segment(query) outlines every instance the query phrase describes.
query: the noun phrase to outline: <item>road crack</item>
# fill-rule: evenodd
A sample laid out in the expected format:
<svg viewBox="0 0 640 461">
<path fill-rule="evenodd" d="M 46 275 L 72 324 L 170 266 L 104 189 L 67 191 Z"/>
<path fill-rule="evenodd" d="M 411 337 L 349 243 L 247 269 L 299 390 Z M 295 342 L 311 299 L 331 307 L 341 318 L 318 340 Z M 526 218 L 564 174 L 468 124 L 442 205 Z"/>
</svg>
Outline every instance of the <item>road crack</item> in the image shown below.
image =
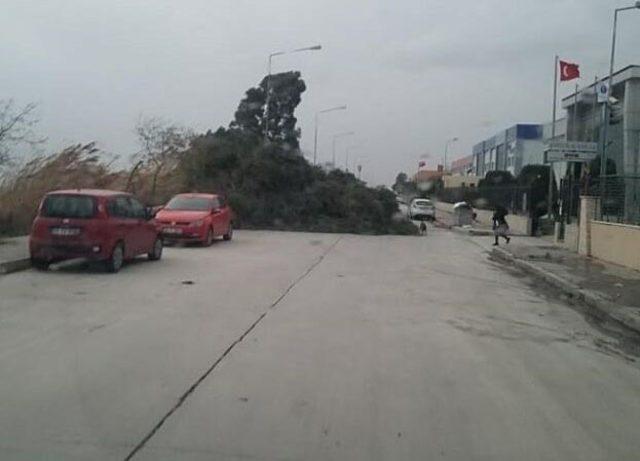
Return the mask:
<svg viewBox="0 0 640 461">
<path fill-rule="evenodd" d="M 271 310 L 275 309 L 282 300 L 303 280 L 314 270 L 335 247 L 343 237 L 340 236 L 298 277 L 290 284 L 274 302 L 270 304 L 264 312 L 260 314 L 256 320 L 237 338 L 228 346 L 225 350 L 195 382 L 181 395 L 176 403 L 169 410 L 138 443 L 126 457 L 125 461 L 133 459 L 137 453 L 141 451 L 160 429 L 170 417 L 174 414 L 217 367 L 232 350 L 250 334 L 267 315 Z"/>
</svg>

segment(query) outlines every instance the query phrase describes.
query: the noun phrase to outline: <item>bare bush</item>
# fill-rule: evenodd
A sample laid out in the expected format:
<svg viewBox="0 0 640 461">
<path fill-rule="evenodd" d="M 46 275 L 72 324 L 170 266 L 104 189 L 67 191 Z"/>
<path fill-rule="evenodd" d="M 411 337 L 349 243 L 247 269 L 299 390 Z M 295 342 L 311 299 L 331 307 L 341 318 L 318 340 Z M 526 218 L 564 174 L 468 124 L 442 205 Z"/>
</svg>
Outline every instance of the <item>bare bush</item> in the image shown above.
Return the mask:
<svg viewBox="0 0 640 461">
<path fill-rule="evenodd" d="M 30 103 L 21 108 L 17 108 L 11 98 L 6 100 L 0 100 L 0 169 L 8 165 L 12 159 L 16 149 L 23 145 L 34 147 L 35 146 L 43 143 L 45 139 L 36 135 L 34 128 L 38 121 L 35 112 L 37 107 L 35 103 Z"/>
<path fill-rule="evenodd" d="M 141 117 L 134 129 L 142 150 L 138 153 L 139 162 L 135 165 L 128 183 L 129 188 L 138 169 L 146 169 L 151 171 L 151 187 L 149 200 L 155 201 L 156 197 L 158 178 L 164 170 L 175 170 L 178 164 L 179 156 L 188 148 L 193 135 L 190 130 L 157 117 Z"/>
</svg>

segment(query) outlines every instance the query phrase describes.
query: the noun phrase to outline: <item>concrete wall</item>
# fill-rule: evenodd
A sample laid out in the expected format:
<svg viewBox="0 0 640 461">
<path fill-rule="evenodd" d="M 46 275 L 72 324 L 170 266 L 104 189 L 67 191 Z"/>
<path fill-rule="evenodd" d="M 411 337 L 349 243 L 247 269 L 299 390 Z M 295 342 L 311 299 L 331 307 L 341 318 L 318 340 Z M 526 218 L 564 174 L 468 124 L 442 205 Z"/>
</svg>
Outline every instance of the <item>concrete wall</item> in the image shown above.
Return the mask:
<svg viewBox="0 0 640 461">
<path fill-rule="evenodd" d="M 591 256 L 591 246 L 592 240 L 591 235 L 592 223 L 595 218 L 600 215 L 600 198 L 593 196 L 581 196 L 580 199 L 579 225 L 578 242 L 578 253 L 585 256 Z"/>
<path fill-rule="evenodd" d="M 640 226 L 636 226 L 604 222 L 600 221 L 591 221 L 591 255 L 599 259 L 631 268 L 636 270 L 640 270 Z"/>
<path fill-rule="evenodd" d="M 566 224 L 564 232 L 564 240 L 557 242 L 559 245 L 571 251 L 578 252 L 579 232 L 579 228 L 578 224 Z"/>
</svg>

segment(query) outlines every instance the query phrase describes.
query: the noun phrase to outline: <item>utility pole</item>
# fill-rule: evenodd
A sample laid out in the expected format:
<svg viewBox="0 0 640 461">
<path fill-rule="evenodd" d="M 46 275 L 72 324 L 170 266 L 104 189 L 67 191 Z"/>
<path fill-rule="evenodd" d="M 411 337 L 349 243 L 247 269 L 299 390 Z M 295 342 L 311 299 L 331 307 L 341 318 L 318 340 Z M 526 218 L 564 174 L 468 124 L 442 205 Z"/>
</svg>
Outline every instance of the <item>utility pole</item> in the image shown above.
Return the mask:
<svg viewBox="0 0 640 461">
<path fill-rule="evenodd" d="M 607 152 L 608 146 L 608 133 L 611 114 L 608 101 L 604 103 L 603 112 L 602 147 L 600 170 L 600 185 L 601 211 L 604 210 L 604 203 L 606 184 L 606 166 L 608 158 Z M 640 9 L 640 1 L 636 1 L 633 6 L 618 8 L 614 10 L 614 14 L 612 32 L 612 40 L 610 58 L 610 64 L 608 80 L 608 87 L 607 96 L 611 97 L 613 93 L 613 80 L 616 40 L 617 24 L 618 13 L 624 11 L 636 9 Z"/>
<path fill-rule="evenodd" d="M 339 138 L 347 136 L 351 136 L 355 134 L 355 132 L 351 131 L 347 132 L 343 132 L 336 134 L 333 136 L 332 145 L 332 168 L 335 169 L 336 167 L 336 140 Z"/>
<path fill-rule="evenodd" d="M 338 106 L 327 109 L 321 110 L 315 113 L 314 124 L 314 147 L 313 160 L 313 164 L 316 165 L 317 161 L 317 157 L 318 135 L 318 123 L 319 115 L 325 113 L 340 110 L 346 110 L 347 108 L 346 104 L 341 106 Z"/>
<path fill-rule="evenodd" d="M 271 94 L 271 85 L 272 63 L 272 58 L 276 56 L 306 51 L 314 51 L 322 49 L 321 45 L 312 46 L 301 48 L 290 51 L 280 51 L 269 54 L 268 59 L 268 69 L 266 87 L 265 107 L 263 115 L 264 136 L 266 142 L 268 139 L 269 117 Z"/>
</svg>

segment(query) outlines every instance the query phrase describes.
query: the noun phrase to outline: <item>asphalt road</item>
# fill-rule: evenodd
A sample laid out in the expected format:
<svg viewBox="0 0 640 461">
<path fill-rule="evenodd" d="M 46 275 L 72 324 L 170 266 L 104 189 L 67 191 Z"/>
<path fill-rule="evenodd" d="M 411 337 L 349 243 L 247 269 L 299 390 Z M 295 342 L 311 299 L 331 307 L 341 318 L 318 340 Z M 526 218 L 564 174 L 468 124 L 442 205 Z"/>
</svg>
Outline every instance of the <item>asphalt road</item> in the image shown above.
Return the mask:
<svg viewBox="0 0 640 461">
<path fill-rule="evenodd" d="M 456 234 L 431 228 L 427 237 L 387 237 L 265 232 L 237 232 L 235 241 L 206 248 L 169 248 L 161 262 L 136 262 L 115 275 L 80 269 L 43 273 L 29 271 L 0 277 L 0 459 L 5 460 L 208 460 L 404 460 L 427 459 L 464 460 L 637 460 L 640 449 L 640 366 L 615 338 L 600 331 L 575 310 L 529 285 L 526 279 L 495 264 L 471 241 Z"/>
</svg>

